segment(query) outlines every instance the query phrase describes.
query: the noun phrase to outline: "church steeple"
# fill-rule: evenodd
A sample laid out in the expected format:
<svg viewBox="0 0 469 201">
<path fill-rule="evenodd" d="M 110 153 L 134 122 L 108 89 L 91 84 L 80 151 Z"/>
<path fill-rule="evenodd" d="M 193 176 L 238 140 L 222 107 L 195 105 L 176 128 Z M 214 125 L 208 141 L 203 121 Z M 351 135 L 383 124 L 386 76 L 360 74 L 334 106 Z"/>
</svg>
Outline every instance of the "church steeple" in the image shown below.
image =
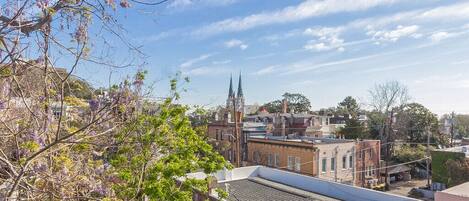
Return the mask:
<svg viewBox="0 0 469 201">
<path fill-rule="evenodd" d="M 241 76 L 241 72 L 239 76 L 238 87 L 237 95 L 238 99 L 239 97 L 243 97 L 242 83 Z"/>
<path fill-rule="evenodd" d="M 228 98 L 234 98 L 234 93 L 233 89 L 232 76 L 230 76 L 230 82 L 229 91 Z"/>
</svg>

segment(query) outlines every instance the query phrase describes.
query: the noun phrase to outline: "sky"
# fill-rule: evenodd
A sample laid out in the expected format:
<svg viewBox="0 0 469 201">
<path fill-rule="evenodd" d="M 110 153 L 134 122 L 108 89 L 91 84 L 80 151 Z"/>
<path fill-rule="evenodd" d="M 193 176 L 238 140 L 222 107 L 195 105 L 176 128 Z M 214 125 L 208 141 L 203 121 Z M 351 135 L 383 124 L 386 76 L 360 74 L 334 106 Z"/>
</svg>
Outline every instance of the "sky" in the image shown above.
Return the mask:
<svg viewBox="0 0 469 201">
<path fill-rule="evenodd" d="M 279 1 L 261 0 L 174 0 L 164 4 L 152 7 L 133 4 L 131 9 L 123 10 L 119 20 L 126 29 L 131 42 L 139 45 L 147 56 L 145 65 L 138 67 L 149 71 L 148 80 L 156 82 L 153 96 L 163 96 L 169 87 L 167 79 L 178 72 L 190 78 L 191 82 L 185 85 L 187 91 L 182 93 L 182 103 L 202 105 L 209 107 L 224 104 L 228 93 L 229 77 L 233 74 L 235 87 L 240 72 L 243 80 L 243 90 L 247 104 L 260 104 L 280 98 L 284 92 L 301 93 L 310 99 L 313 110 L 335 106 L 347 96 L 353 96 L 365 105 L 369 99 L 369 91 L 375 84 L 396 80 L 407 86 L 413 101 L 420 103 L 439 114 L 455 111 L 459 113 L 469 113 L 469 1 L 435 0 L 285 0 Z M 90 77 L 96 85 L 104 84 L 107 74 L 88 69 L 80 71 L 83 77 Z M 122 76 L 130 71 L 121 70 L 115 73 Z"/>
</svg>

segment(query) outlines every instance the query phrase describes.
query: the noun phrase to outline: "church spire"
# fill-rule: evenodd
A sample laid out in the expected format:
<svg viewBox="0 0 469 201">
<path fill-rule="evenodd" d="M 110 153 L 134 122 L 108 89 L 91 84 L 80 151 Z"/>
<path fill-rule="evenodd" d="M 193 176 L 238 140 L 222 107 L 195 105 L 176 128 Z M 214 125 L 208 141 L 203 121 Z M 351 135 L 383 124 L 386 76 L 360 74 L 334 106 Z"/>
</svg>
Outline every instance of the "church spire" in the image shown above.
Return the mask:
<svg viewBox="0 0 469 201">
<path fill-rule="evenodd" d="M 238 86 L 237 97 L 243 97 L 242 82 L 241 78 L 241 74 L 240 72 L 239 77 Z"/>
<path fill-rule="evenodd" d="M 233 98 L 234 96 L 233 86 L 232 79 L 232 75 L 230 75 L 230 82 L 229 91 L 228 98 Z"/>
</svg>

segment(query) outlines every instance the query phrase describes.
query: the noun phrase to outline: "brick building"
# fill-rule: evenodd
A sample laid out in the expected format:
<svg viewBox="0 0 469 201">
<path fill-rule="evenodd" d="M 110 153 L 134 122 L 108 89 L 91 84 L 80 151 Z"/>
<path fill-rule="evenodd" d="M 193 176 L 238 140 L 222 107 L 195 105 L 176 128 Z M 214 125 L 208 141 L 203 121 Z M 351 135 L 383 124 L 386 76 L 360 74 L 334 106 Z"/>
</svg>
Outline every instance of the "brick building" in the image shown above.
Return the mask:
<svg viewBox="0 0 469 201">
<path fill-rule="evenodd" d="M 379 184 L 380 175 L 379 171 L 380 163 L 380 140 L 362 140 L 356 142 L 356 150 L 355 154 L 356 162 L 355 185 L 365 187 L 372 187 Z"/>
<path fill-rule="evenodd" d="M 354 151 L 355 147 L 355 141 L 351 140 L 304 137 L 294 137 L 289 139 L 282 137 L 269 136 L 265 138 L 248 138 L 248 162 L 252 165 L 263 165 L 295 172 L 320 178 L 349 184 L 353 184 L 354 179 L 355 161 Z"/>
<path fill-rule="evenodd" d="M 245 104 L 242 86 L 241 74 L 238 83 L 238 90 L 236 94 L 233 89 L 233 85 L 232 78 L 230 78 L 228 97 L 226 101 L 226 107 L 222 109 L 216 115 L 215 121 L 208 124 L 207 134 L 212 144 L 226 159 L 234 164 L 237 164 L 238 150 L 239 146 L 240 165 L 242 165 L 242 161 L 245 161 L 247 157 L 246 150 L 247 137 L 251 133 L 262 133 L 262 126 L 256 125 L 246 125 L 243 123 Z"/>
<path fill-rule="evenodd" d="M 368 187 L 378 184 L 379 174 L 376 170 L 379 166 L 380 156 L 380 140 L 368 140 L 360 141 L 340 139 L 336 139 L 305 137 L 298 136 L 294 137 L 290 136 L 289 138 L 285 137 L 269 136 L 262 138 L 249 138 L 247 145 L 249 165 L 261 165 L 296 172 L 302 174 L 316 177 L 331 181 L 335 181 L 347 184 Z"/>
</svg>

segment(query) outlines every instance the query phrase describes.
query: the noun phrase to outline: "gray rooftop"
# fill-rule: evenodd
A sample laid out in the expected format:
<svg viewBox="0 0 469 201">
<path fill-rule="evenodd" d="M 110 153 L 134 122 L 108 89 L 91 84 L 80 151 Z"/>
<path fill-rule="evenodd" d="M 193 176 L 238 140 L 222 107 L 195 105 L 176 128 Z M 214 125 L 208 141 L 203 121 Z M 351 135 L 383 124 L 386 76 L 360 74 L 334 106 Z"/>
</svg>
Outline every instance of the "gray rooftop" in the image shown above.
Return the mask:
<svg viewBox="0 0 469 201">
<path fill-rule="evenodd" d="M 276 200 L 279 201 L 336 201 L 337 199 L 332 198 L 318 194 L 307 191 L 305 191 L 282 184 L 264 179 L 259 177 L 250 178 L 219 183 L 219 188 L 225 189 L 228 183 L 229 195 L 230 193 L 228 200 L 239 201 L 263 201 L 261 200 L 270 201 Z"/>
</svg>

